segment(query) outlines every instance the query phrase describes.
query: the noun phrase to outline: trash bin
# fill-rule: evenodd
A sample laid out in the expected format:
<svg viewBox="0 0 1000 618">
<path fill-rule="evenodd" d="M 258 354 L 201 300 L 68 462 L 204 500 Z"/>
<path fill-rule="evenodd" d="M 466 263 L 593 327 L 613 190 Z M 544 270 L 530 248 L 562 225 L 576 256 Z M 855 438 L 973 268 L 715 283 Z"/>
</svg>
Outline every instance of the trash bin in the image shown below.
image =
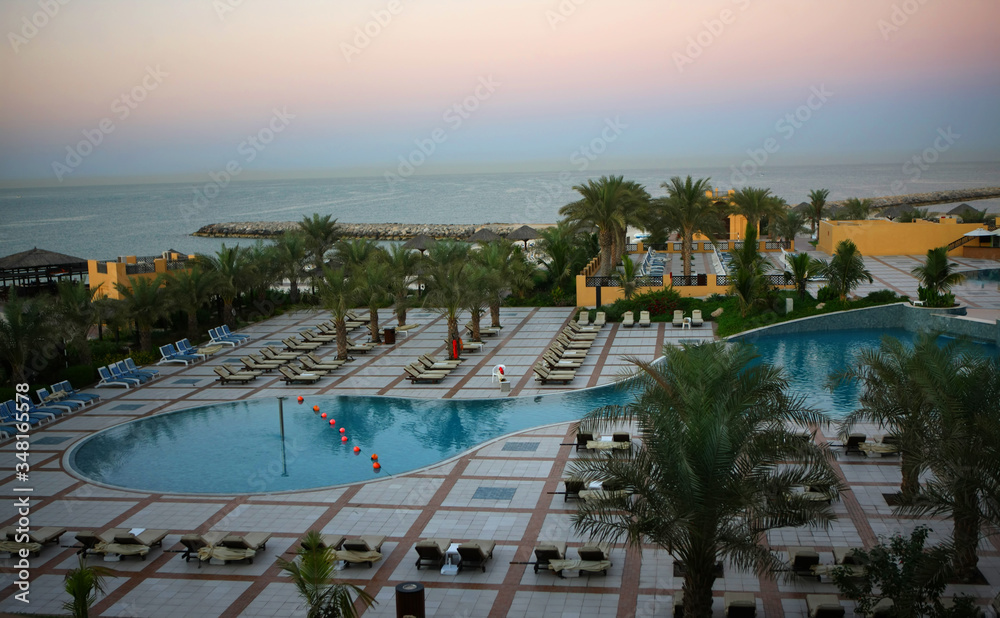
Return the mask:
<svg viewBox="0 0 1000 618">
<path fill-rule="evenodd" d="M 416 618 L 425 618 L 425 610 L 424 587 L 422 584 L 415 582 L 406 582 L 397 585 L 395 589 L 396 593 L 396 614 L 397 618 L 403 618 L 409 616 Z"/>
<path fill-rule="evenodd" d="M 396 340 L 396 329 L 393 327 L 386 327 L 383 333 L 383 337 L 384 343 L 389 344 L 395 344 Z"/>
</svg>

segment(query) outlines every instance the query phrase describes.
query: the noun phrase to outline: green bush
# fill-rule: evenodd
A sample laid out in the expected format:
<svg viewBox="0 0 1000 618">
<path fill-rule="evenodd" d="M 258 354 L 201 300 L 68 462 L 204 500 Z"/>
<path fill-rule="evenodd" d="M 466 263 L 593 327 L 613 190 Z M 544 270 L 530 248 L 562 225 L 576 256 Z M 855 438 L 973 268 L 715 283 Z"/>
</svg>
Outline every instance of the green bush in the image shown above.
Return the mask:
<svg viewBox="0 0 1000 618">
<path fill-rule="evenodd" d="M 821 286 L 817 292 L 816 298 L 818 302 L 827 302 L 839 299 L 838 295 L 828 286 Z"/>
<path fill-rule="evenodd" d="M 877 290 L 872 292 L 871 292 L 865 296 L 865 300 L 875 303 L 886 303 L 899 302 L 905 299 L 905 297 L 900 296 L 891 290 Z"/>
<path fill-rule="evenodd" d="M 946 293 L 942 294 L 928 289 L 918 285 L 918 296 L 919 300 L 923 301 L 927 307 L 947 308 L 955 305 L 955 296 L 951 293 Z"/>
</svg>

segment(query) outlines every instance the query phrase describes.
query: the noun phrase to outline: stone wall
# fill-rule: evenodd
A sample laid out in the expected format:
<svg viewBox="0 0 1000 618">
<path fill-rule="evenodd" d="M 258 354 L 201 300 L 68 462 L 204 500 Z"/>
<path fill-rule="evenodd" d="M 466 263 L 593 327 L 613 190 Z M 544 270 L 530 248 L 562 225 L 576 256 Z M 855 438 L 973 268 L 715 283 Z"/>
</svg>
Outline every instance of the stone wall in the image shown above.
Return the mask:
<svg viewBox="0 0 1000 618">
<path fill-rule="evenodd" d="M 465 239 L 479 229 L 488 228 L 500 235 L 504 235 L 520 227 L 522 224 L 492 223 L 475 225 L 455 224 L 404 224 L 400 223 L 372 224 L 344 223 L 338 222 L 337 227 L 342 236 L 350 238 L 366 238 L 378 240 L 405 240 L 421 234 L 440 239 Z M 298 228 L 297 222 L 231 222 L 206 225 L 195 232 L 194 236 L 235 238 L 274 238 L 284 233 Z M 550 224 L 532 224 L 533 229 L 547 228 Z"/>
</svg>

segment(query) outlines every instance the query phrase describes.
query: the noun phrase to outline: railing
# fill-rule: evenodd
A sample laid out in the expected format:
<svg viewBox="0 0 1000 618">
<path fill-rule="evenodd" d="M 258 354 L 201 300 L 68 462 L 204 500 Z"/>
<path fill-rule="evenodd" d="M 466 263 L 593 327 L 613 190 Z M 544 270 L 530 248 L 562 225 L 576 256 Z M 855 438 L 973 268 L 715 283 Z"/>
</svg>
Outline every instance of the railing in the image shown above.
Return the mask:
<svg viewBox="0 0 1000 618">
<path fill-rule="evenodd" d="M 634 252 L 638 251 L 638 244 L 636 243 L 628 243 L 630 244 L 626 244 L 626 251 L 630 252 Z"/>
<path fill-rule="evenodd" d="M 594 276 L 592 277 L 586 277 L 586 287 L 621 287 L 622 282 L 621 278 L 614 276 Z M 634 278 L 635 283 L 640 287 L 663 287 L 663 275 L 649 275 L 647 276 L 640 276 Z"/>
<path fill-rule="evenodd" d="M 108 274 L 108 269 L 106 262 L 97 262 L 96 269 L 97 273 L 102 274 Z"/>
<path fill-rule="evenodd" d="M 184 261 L 179 260 L 175 261 L 169 261 L 165 264 L 168 271 L 175 270 L 181 270 L 185 269 L 187 265 L 186 265 Z"/>
<path fill-rule="evenodd" d="M 980 238 L 977 236 L 963 236 L 949 244 L 946 248 L 946 252 L 952 250 L 969 242 L 975 238 Z M 989 231 L 993 231 L 997 229 L 997 225 L 991 225 L 986 227 Z"/>
<path fill-rule="evenodd" d="M 764 276 L 766 283 L 771 286 L 776 286 L 787 285 L 790 283 L 783 274 L 773 274 Z M 722 286 L 728 286 L 733 284 L 733 276 L 727 275 L 717 276 L 717 285 Z"/>
<path fill-rule="evenodd" d="M 669 251 L 672 243 L 653 243 L 644 245 L 647 249 L 651 249 L 654 251 Z"/>
<path fill-rule="evenodd" d="M 721 251 L 729 251 L 729 241 L 717 241 L 714 245 L 715 249 Z"/>
<path fill-rule="evenodd" d="M 784 240 L 776 241 L 770 240 L 765 242 L 765 250 L 785 249 L 786 250 L 791 248 L 791 242 Z"/>
<path fill-rule="evenodd" d="M 155 264 L 151 262 L 140 262 L 142 263 L 130 264 L 126 264 L 126 275 L 156 273 Z"/>
<path fill-rule="evenodd" d="M 136 256 L 136 263 L 153 263 L 157 259 L 162 259 L 162 256 Z"/>
<path fill-rule="evenodd" d="M 690 275 L 686 276 L 682 275 L 672 275 L 672 285 L 675 287 L 683 287 L 704 286 L 708 286 L 707 274 L 698 274 L 694 275 Z"/>
</svg>

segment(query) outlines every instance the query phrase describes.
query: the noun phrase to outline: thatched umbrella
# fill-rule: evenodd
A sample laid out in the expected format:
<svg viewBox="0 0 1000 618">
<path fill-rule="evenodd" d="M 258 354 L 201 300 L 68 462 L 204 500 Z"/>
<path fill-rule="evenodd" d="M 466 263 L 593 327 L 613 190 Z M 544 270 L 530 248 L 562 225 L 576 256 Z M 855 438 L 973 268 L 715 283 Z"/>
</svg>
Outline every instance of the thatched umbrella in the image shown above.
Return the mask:
<svg viewBox="0 0 1000 618">
<path fill-rule="evenodd" d="M 63 266 L 69 264 L 86 264 L 88 260 L 42 249 L 37 248 L 0 258 L 0 269 L 33 268 L 56 266 Z"/>
<path fill-rule="evenodd" d="M 953 216 L 956 216 L 964 218 L 971 214 L 977 215 L 981 212 L 967 204 L 968 203 L 963 203 L 948 211 L 946 214 Z"/>
<path fill-rule="evenodd" d="M 472 242 L 487 243 L 502 238 L 490 229 L 485 227 L 478 230 L 467 239 L 468 242 Z"/>
<path fill-rule="evenodd" d="M 409 249 L 414 249 L 419 250 L 422 254 L 432 245 L 437 241 L 433 238 L 424 234 L 418 234 L 404 243 L 402 248 Z"/>
<path fill-rule="evenodd" d="M 800 202 L 799 204 L 791 208 L 791 211 L 794 212 L 808 215 L 812 213 L 812 205 L 808 202 Z"/>
<path fill-rule="evenodd" d="M 506 237 L 508 240 L 523 241 L 524 243 L 525 250 L 527 250 L 527 244 L 528 240 L 540 238 L 539 233 L 534 229 L 526 225 L 525 225 L 509 233 Z"/>
</svg>

